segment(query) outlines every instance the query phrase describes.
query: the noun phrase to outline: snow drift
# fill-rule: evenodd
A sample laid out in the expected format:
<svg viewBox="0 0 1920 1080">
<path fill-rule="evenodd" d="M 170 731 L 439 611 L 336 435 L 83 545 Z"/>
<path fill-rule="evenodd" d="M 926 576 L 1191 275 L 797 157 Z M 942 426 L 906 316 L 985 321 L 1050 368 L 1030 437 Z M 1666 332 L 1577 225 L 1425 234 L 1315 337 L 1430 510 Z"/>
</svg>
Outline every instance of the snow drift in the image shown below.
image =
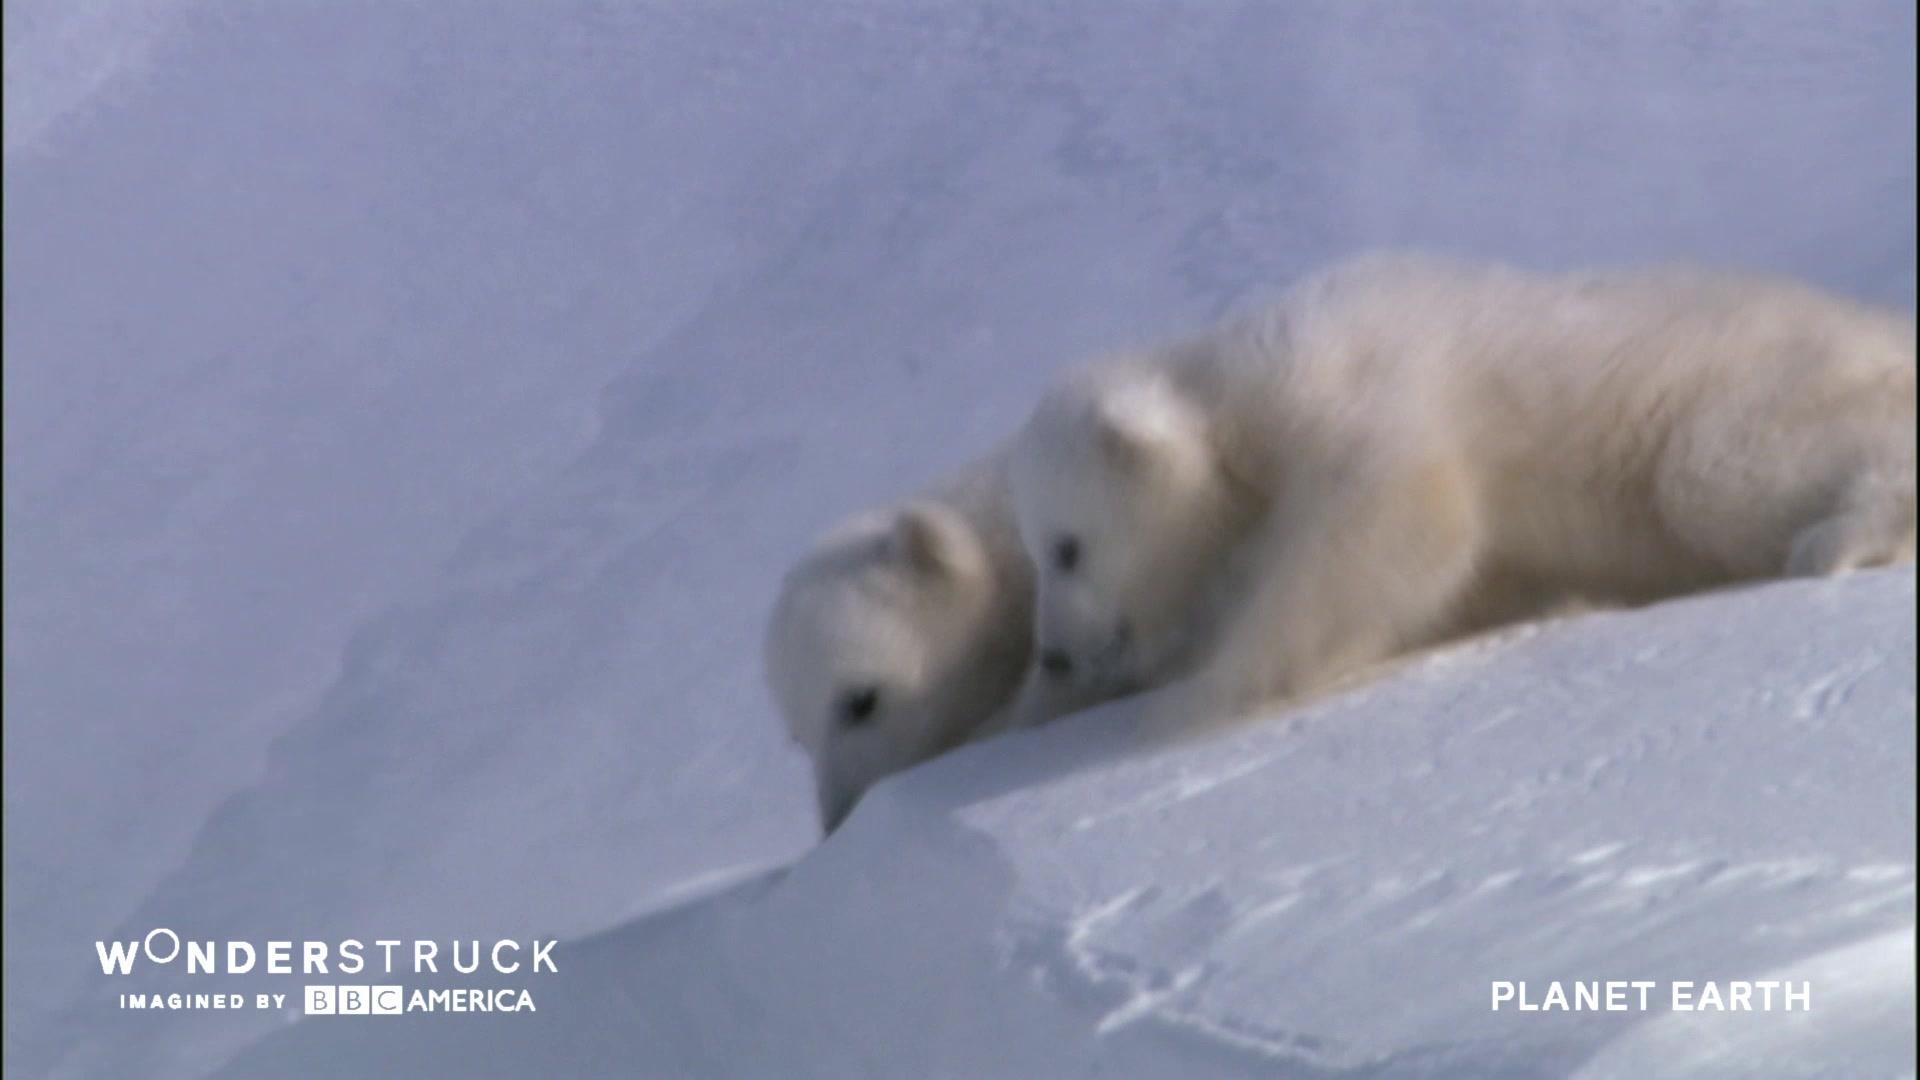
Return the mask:
<svg viewBox="0 0 1920 1080">
<path fill-rule="evenodd" d="M 91 942 L 164 925 L 209 938 L 589 935 L 812 847 L 808 778 L 750 669 L 778 577 L 816 531 L 845 513 L 907 492 L 1010 432 L 1056 369 L 1090 352 L 1198 324 L 1241 296 L 1361 247 L 1409 244 L 1551 267 L 1683 258 L 1790 273 L 1867 300 L 1913 304 L 1914 6 L 1901 0 L 1706 6 L 1655 0 L 1441 5 L 1032 3 L 1027 0 L 708 5 L 596 0 L 195 4 L 166 0 L 6 0 L 5 485 L 5 1064 L 26 1074 L 199 1076 L 275 1023 L 257 1014 L 136 1019 L 113 1008 Z M 646 948 L 696 964 L 717 949 L 700 937 Z M 862 830 L 880 828 L 900 792 L 874 801 Z"/>
<path fill-rule="evenodd" d="M 560 950 L 558 974 L 518 979 L 537 999 L 537 1014 L 305 1020 L 242 1053 L 228 1075 L 1333 1076 L 1425 1076 L 1895 1075 L 1914 1055 L 1915 575 L 1906 569 L 1776 585 L 1517 629 L 1424 656 L 1389 676 L 1312 705 L 1192 738 L 1145 729 L 1128 701 L 955 753 L 876 787 L 842 829 L 792 867 Z M 1661 988 L 1648 1012 L 1494 1012 L 1491 982 L 1574 980 L 1654 980 Z M 1673 1012 L 1662 1003 L 1673 980 L 1808 980 L 1811 1009 L 1794 1013 Z"/>
</svg>

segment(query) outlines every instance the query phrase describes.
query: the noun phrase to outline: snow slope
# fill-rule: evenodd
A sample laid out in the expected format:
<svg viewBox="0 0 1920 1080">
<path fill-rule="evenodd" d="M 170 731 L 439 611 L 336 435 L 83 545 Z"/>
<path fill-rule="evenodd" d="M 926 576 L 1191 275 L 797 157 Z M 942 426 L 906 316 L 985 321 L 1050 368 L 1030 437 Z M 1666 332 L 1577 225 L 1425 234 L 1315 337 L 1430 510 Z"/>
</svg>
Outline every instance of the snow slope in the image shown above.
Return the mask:
<svg viewBox="0 0 1920 1080">
<path fill-rule="evenodd" d="M 561 950 L 558 973 L 502 981 L 533 991 L 535 1014 L 303 1020 L 236 1058 L 230 1076 L 468 1075 L 1553 1077 L 1901 1075 L 1914 1057 L 1915 576 L 1910 568 L 1831 582 L 1791 583 L 1521 629 L 1418 659 L 1402 671 L 1315 705 L 1191 739 L 1143 730 L 1129 701 L 963 751 L 882 784 L 832 838 L 790 869 Z M 1539 1002 L 1549 980 L 1657 980 L 1663 1002 L 1672 980 L 1810 979 L 1809 1012 L 1492 1012 L 1492 980 L 1527 980 Z"/>
<path fill-rule="evenodd" d="M 593 933 L 725 878 L 794 859 L 815 841 L 803 762 L 784 742 L 753 670 L 761 621 L 779 573 L 817 530 L 847 511 L 895 496 L 1001 437 L 1061 364 L 1210 316 L 1243 293 L 1363 245 L 1427 245 L 1555 266 L 1679 256 L 1789 271 L 1866 298 L 1913 303 L 1913 8 L 1895 1 L 1710 7 L 1647 2 L 1408 4 L 655 3 L 343 0 L 234 5 L 6 0 L 5 741 L 6 1064 L 32 1072 L 199 1071 L 257 1034 L 250 1016 L 144 1026 L 104 1007 L 91 942 L 157 924 L 225 937 Z"/>
</svg>

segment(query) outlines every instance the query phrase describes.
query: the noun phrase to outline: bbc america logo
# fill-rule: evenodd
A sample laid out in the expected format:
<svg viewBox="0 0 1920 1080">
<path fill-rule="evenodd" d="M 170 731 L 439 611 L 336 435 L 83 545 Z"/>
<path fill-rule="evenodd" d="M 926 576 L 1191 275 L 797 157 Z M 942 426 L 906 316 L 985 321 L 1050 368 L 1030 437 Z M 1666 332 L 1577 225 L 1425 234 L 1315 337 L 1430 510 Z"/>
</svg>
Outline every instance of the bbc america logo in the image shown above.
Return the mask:
<svg viewBox="0 0 1920 1080">
<path fill-rule="evenodd" d="M 523 989 L 448 988 L 408 991 L 400 985 L 342 985 L 305 985 L 302 996 L 303 1012 L 309 1016 L 381 1016 L 420 1012 L 537 1012 L 531 993 Z"/>
<path fill-rule="evenodd" d="M 304 987 L 304 1012 L 308 1015 L 398 1015 L 404 1012 L 405 994 L 403 987 L 396 985 L 327 985 Z"/>
</svg>

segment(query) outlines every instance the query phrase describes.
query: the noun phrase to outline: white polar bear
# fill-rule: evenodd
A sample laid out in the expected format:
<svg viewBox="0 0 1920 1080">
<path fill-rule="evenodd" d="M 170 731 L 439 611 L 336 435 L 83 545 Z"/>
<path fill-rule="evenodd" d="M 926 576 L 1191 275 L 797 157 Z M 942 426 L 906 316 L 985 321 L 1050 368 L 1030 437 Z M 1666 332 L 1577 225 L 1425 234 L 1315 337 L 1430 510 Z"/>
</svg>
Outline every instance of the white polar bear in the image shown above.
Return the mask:
<svg viewBox="0 0 1920 1080">
<path fill-rule="evenodd" d="M 766 678 L 792 736 L 813 758 L 822 824 L 831 833 L 866 789 L 880 779 L 1006 725 L 1031 663 L 1032 573 L 1014 525 L 1003 456 L 996 453 L 901 507 L 860 514 L 830 532 L 785 578 L 764 643 Z M 1025 708 L 1038 708 L 1043 697 L 1031 691 L 1021 696 Z"/>
<path fill-rule="evenodd" d="M 1567 598 L 1631 604 L 1753 578 L 1830 573 L 1913 558 L 1915 527 L 1915 331 L 1911 316 L 1876 311 L 1787 282 L 1676 269 L 1552 276 L 1413 255 L 1373 255 L 1338 264 L 1287 291 L 1275 305 L 1188 340 L 1078 372 L 1048 393 L 1015 443 L 1011 480 L 1020 532 L 1038 571 L 1037 645 L 1046 664 L 1105 696 L 1177 681 L 1216 711 L 1302 694 L 1403 650 L 1541 610 Z"/>
</svg>

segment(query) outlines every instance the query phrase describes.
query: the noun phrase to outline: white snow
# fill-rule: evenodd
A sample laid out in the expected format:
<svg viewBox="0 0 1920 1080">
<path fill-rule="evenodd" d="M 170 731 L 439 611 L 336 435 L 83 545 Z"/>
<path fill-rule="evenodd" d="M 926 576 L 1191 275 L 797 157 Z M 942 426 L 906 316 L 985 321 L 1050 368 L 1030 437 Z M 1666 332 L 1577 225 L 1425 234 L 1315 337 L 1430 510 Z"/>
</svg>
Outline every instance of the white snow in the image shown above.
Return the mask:
<svg viewBox="0 0 1920 1080">
<path fill-rule="evenodd" d="M 1338 697 L 1194 738 L 1147 730 L 1129 701 L 969 749 L 880 785 L 832 838 L 788 870 L 561 950 L 557 974 L 495 980 L 535 994 L 535 1015 L 417 1016 L 354 1026 L 309 1017 L 233 1061 L 233 1077 L 366 1073 L 863 1076 L 1894 1076 L 1914 1060 L 1914 573 L 1908 568 L 1829 582 L 1789 583 L 1519 629 L 1426 658 Z M 1651 1008 L 1617 1012 L 1492 1010 L 1493 981 L 1526 982 L 1538 1004 L 1552 981 L 1652 980 Z M 1810 983 L 1810 1006 L 1794 1012 L 1715 1012 L 1673 1010 L 1672 984 L 1685 980 L 1689 1002 L 1735 979 Z M 1852 690 L 1804 713 L 1801 690 L 1844 671 Z"/>
<path fill-rule="evenodd" d="M 588 0 L 218 5 L 153 0 L 5 0 L 5 1064 L 33 1075 L 203 1075 L 271 1030 L 254 1013 L 133 1018 L 111 1007 L 92 942 L 163 926 L 211 939 L 588 935 L 806 854 L 769 898 L 864 861 L 852 839 L 816 851 L 807 775 L 758 686 L 757 636 L 778 575 L 815 532 L 847 511 L 894 497 L 1005 435 L 1054 371 L 1094 350 L 1191 325 L 1257 288 L 1364 245 L 1425 245 L 1549 266 L 1676 257 L 1770 268 L 1910 308 L 1914 291 L 1914 10 L 1896 0 L 1714 7 L 1645 2 L 1431 5 L 990 3 L 630 4 Z M 1200 1042 L 1291 1043 L 1189 1003 L 1230 992 L 1219 958 L 1114 967 L 1112 938 L 1187 902 L 1166 942 L 1214 925 L 1297 927 L 1343 904 L 1387 904 L 1395 888 L 1507 896 L 1544 871 L 1496 864 L 1471 881 L 1350 882 L 1340 860 L 1287 863 L 1270 893 L 1235 884 L 1224 840 L 1167 833 L 1164 875 L 1093 882 L 1065 920 L 1038 910 L 1033 931 L 1066 959 L 1035 969 L 1128 1046 L 1188 1014 Z M 1032 805 L 1062 779 L 1012 767 L 966 819 L 1026 852 L 1104 839 L 1241 797 L 1277 766 L 1257 756 L 1118 771 L 1048 817 Z M 1567 856 L 1629 845 L 1562 872 L 1638 882 L 1596 891 L 1618 907 L 1692 883 L 1705 854 L 1637 854 L 1625 827 L 1614 836 L 1569 832 Z M 1912 878 L 1897 852 L 1833 870 L 1812 847 L 1717 868 L 1740 889 L 1837 871 L 1869 898 Z M 1853 708 L 1879 671 L 1853 653 L 1767 702 L 1809 722 Z M 979 893 L 942 827 L 917 867 L 958 895 L 922 905 L 931 926 Z M 1565 776 L 1503 775 L 1499 821 L 1549 807 Z M 680 918 L 727 935 L 761 916 L 721 904 L 613 933 L 616 943 Z M 1816 784 L 1777 795 L 1844 817 L 1856 787 Z M 1494 701 L 1479 720 L 1495 735 L 1538 711 Z M 1562 762 L 1604 794 L 1624 768 Z M 1057 1030 L 1038 1019 L 995 1034 L 1013 1048 Z M 1539 681 L 1577 697 L 1588 677 L 1574 664 Z M 881 829 L 897 791 L 860 812 L 861 830 Z M 978 1030 L 935 1025 L 928 1038 L 978 1044 Z M 1139 891 L 1107 923 L 1071 921 Z M 1023 955 L 1039 947 L 1011 930 L 991 946 Z M 935 767 L 906 792 L 960 782 Z"/>
</svg>

